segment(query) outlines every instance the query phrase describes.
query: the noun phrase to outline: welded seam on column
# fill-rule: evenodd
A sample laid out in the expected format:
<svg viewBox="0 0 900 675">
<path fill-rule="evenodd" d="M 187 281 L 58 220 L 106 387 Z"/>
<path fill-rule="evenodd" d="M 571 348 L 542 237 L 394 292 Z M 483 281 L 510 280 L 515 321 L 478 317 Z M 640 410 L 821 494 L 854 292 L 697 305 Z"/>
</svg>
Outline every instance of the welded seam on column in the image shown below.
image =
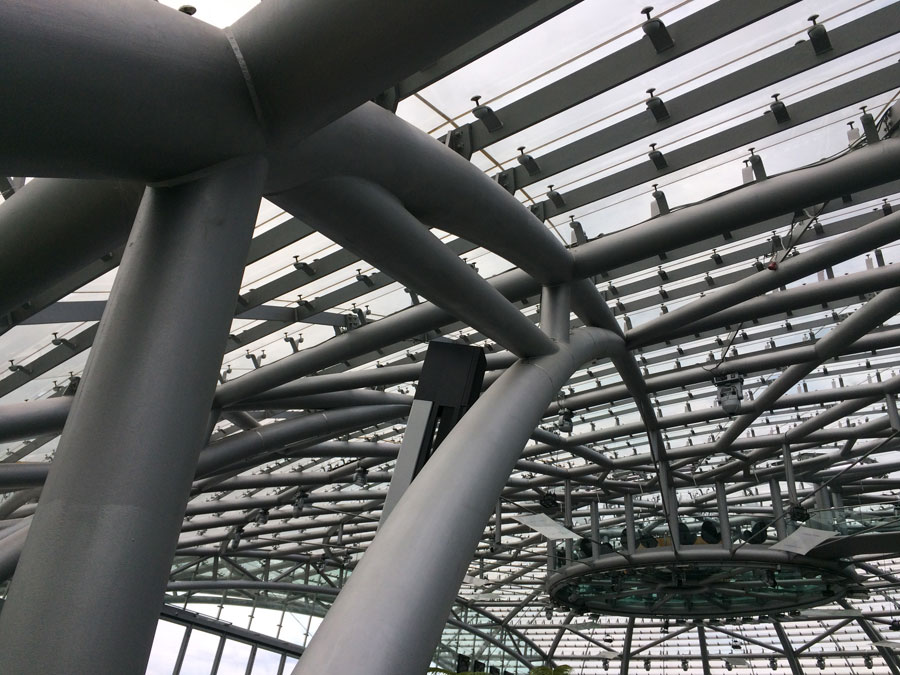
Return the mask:
<svg viewBox="0 0 900 675">
<path fill-rule="evenodd" d="M 264 134 L 267 133 L 266 123 L 264 118 L 260 101 L 248 66 L 237 41 L 230 27 L 225 27 L 223 31 L 227 38 L 242 74 L 256 117 Z"/>
</svg>

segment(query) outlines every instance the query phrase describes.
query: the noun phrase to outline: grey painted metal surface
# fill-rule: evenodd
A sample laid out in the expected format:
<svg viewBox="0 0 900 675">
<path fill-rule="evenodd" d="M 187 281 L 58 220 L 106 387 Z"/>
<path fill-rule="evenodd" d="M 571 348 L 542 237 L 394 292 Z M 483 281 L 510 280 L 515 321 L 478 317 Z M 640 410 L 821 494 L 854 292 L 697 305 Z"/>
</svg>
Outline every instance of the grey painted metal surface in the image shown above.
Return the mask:
<svg viewBox="0 0 900 675">
<path fill-rule="evenodd" d="M 820 242 L 841 232 L 849 242 L 870 231 L 862 204 L 896 192 L 896 139 L 876 141 L 889 127 L 862 121 L 869 145 L 831 162 L 765 180 L 594 241 L 577 240 L 568 252 L 541 220 L 463 159 L 372 105 L 365 105 L 302 142 L 304 136 L 378 92 L 385 106 L 571 2 L 538 0 L 529 7 L 432 5 L 416 15 L 378 1 L 358 11 L 380 18 L 354 44 L 322 54 L 323 68 L 300 73 L 286 56 L 320 55 L 317 40 L 296 40 L 307 30 L 336 35 L 350 25 L 351 3 L 334 3 L 329 12 L 280 0 L 269 0 L 230 31 L 218 31 L 163 7 L 83 5 L 81 16 L 57 11 L 45 32 L 36 0 L 6 10 L 2 54 L 17 55 L 39 35 L 59 40 L 43 52 L 28 48 L 26 61 L 41 78 L 24 83 L 8 111 L 39 110 L 14 139 L 7 123 L 1 159 L 74 175 L 170 177 L 259 141 L 277 166 L 261 190 L 287 190 L 342 174 L 345 189 L 328 194 L 336 205 L 364 179 L 401 204 L 417 237 L 431 224 L 468 238 L 431 251 L 435 269 L 457 271 L 435 281 L 388 249 L 369 285 L 356 280 L 295 308 L 275 305 L 360 259 L 345 249 L 261 283 L 243 294 L 236 310 L 241 319 L 262 319 L 235 332 L 226 349 L 277 338 L 297 322 L 341 322 L 340 309 L 370 293 L 390 292 L 393 277 L 442 302 L 407 309 L 222 385 L 202 434 L 222 420 L 206 459 L 178 545 L 180 554 L 215 556 L 231 528 L 247 525 L 239 551 L 269 563 L 276 534 L 290 556 L 340 566 L 341 550 L 362 552 L 370 543 L 397 446 L 396 440 L 408 402 L 404 395 L 353 390 L 360 386 L 386 386 L 417 380 L 416 343 L 443 326 L 509 344 L 523 355 L 549 343 L 517 309 L 536 303 L 541 284 L 571 283 L 571 308 L 581 321 L 610 331 L 611 364 L 596 364 L 572 378 L 539 419 L 565 408 L 573 412 L 576 434 L 532 428 L 534 443 L 518 456 L 490 505 L 497 519 L 471 560 L 509 599 L 474 598 L 472 602 L 510 609 L 503 621 L 528 623 L 539 608 L 529 588 L 541 563 L 535 544 L 508 516 L 565 486 L 567 523 L 575 527 L 591 503 L 599 537 L 621 532 L 623 501 L 634 517 L 676 526 L 678 513 L 697 518 L 721 498 L 722 519 L 742 528 L 751 518 L 777 516 L 781 476 L 799 481 L 791 500 L 826 507 L 833 502 L 810 489 L 827 481 L 837 503 L 872 509 L 897 489 L 893 406 L 884 415 L 879 404 L 897 385 L 885 367 L 897 363 L 897 329 L 860 326 L 865 335 L 844 335 L 837 347 L 813 333 L 840 335 L 867 294 L 897 285 L 892 252 L 867 239 L 855 251 Z M 79 319 L 78 314 L 33 314 L 116 266 L 131 218 L 113 186 L 73 180 L 64 191 L 50 179 L 16 191 L 0 211 L 9 275 L 6 341 L 40 327 L 19 328 L 26 320 Z M 833 49 L 821 52 L 806 40 L 675 98 L 661 90 L 673 116 L 659 124 L 646 110 L 545 154 L 534 176 L 523 166 L 504 174 L 521 178 L 518 188 L 752 92 L 815 65 L 824 66 L 897 30 L 897 6 L 890 5 L 843 23 L 826 18 Z M 534 207 L 541 217 L 553 217 L 657 177 L 680 180 L 682 168 L 771 136 L 767 165 L 785 139 L 812 129 L 809 123 L 900 86 L 900 66 L 871 67 L 800 101 L 787 94 L 789 122 L 759 114 L 665 153 L 670 166 L 658 172 L 648 160 L 596 179 L 571 173 L 582 184 Z M 520 132 L 542 134 L 528 122 L 553 114 L 645 69 L 658 66 L 787 3 L 740 4 L 727 0 L 670 23 L 675 49 L 655 54 L 646 38 L 550 85 L 499 109 L 502 132 L 487 132 L 483 121 L 462 126 L 476 146 Z M 2 438 L 37 437 L 9 447 L 0 475 L 2 489 L 37 485 L 68 463 L 49 462 L 66 403 L 37 401 L 0 409 Z M 757 376 L 788 367 L 788 377 L 738 411 L 753 418 L 744 439 L 724 431 L 723 412 L 696 403 L 709 400 L 710 367 L 745 369 L 755 395 Z M 96 327 L 87 327 L 13 365 L 0 393 L 26 397 L 93 344 Z M 752 272 L 753 259 L 769 255 L 763 234 L 784 229 L 793 209 L 809 204 L 824 220 L 808 232 L 809 258 L 779 260 L 781 270 Z M 754 295 L 844 258 L 854 253 L 870 255 L 866 272 L 760 298 Z M 148 154 L 149 137 L 128 131 L 172 126 L 165 101 L 148 101 L 172 75 L 167 91 L 191 86 L 181 126 Z M 897 550 L 894 532 L 831 542 L 815 555 L 874 556 Z M 483 283 L 458 260 L 481 246 L 499 253 L 520 268 Z M 146 70 L 147 90 L 124 101 L 115 115 L 106 110 L 114 89 L 99 73 L 122 73 Z M 259 260 L 314 231 L 304 223 L 271 229 L 254 242 Z M 574 632 L 538 623 L 528 629 L 561 654 L 573 656 Z M 570 329 L 569 307 L 547 299 L 543 327 L 560 340 Z M 163 313 L 150 315 L 142 328 L 178 344 L 190 338 Z M 634 655 L 652 654 L 643 623 L 629 622 L 622 666 Z M 0 503 L 3 517 L 34 513 L 37 491 L 25 489 Z M 351 241 L 359 224 L 333 220 L 345 246 L 363 253 L 377 243 L 371 232 Z M 185 45 L 151 53 L 137 36 L 191 40 L 198 58 L 186 61 Z M 77 43 L 79 33 L 94 39 L 82 56 L 50 73 L 55 53 Z M 74 111 L 68 128 L 49 130 L 32 153 L 34 129 L 60 110 Z M 205 102 L 240 91 L 213 123 L 197 131 Z M 394 40 L 393 33 L 424 25 L 443 29 L 440 40 Z M 736 333 L 740 355 L 726 356 L 730 329 L 743 320 L 750 335 Z M 349 488 L 355 465 L 371 469 L 367 489 Z M 32 100 L 49 81 L 60 95 L 43 108 Z M 330 412 L 297 422 L 295 409 L 318 406 Z M 372 53 L 367 73 L 342 58 Z M 96 67 L 103 49 L 122 57 L 107 68 Z M 271 523 L 253 524 L 250 514 L 269 507 Z M 869 570 L 872 589 L 897 582 Z M 663 318 L 633 330 L 630 323 L 661 311 Z M 104 133 L 84 123 L 93 105 Z M 361 371 L 378 359 L 401 364 Z M 317 210 L 330 216 L 328 200 L 318 195 Z M 403 231 L 385 222 L 380 233 L 397 236 Z M 599 216 L 581 215 L 596 234 Z M 786 392 L 793 380 L 813 391 Z M 787 465 L 772 462 L 784 444 Z M 635 57 L 621 68 L 612 68 L 625 53 Z M 670 309 L 685 300 L 692 304 L 689 312 Z M 513 363 L 506 353 L 496 360 L 502 369 Z M 132 209 L 143 186 L 133 184 Z M 627 352 L 618 320 L 628 328 Z M 265 589 L 242 590 L 260 600 Z M 133 339 L 136 354 L 148 337 Z M 20 189 L 21 178 L 0 183 Z"/>
<path fill-rule="evenodd" d="M 714 200 L 694 205 L 588 243 L 575 249 L 575 274 L 582 277 L 595 274 L 660 251 L 668 251 L 711 234 L 737 231 L 742 227 L 774 216 L 824 202 L 842 194 L 850 193 L 900 177 L 900 141 L 890 139 L 823 164 L 802 169 L 737 189 Z"/>
<path fill-rule="evenodd" d="M 515 364 L 470 410 L 402 498 L 329 613 L 295 673 L 312 672 L 326 668 L 344 672 L 417 673 L 426 668 L 443 622 L 467 567 L 470 555 L 516 458 L 547 403 L 570 374 L 585 361 L 602 356 L 606 343 L 605 332 L 594 329 L 573 334 L 571 345 L 553 355 Z M 348 631 L 359 637 L 351 647 L 343 638 Z M 397 559 L 397 546 L 403 546 L 408 554 Z M 465 473 L 449 467 L 465 467 Z"/>
<path fill-rule="evenodd" d="M 366 180 L 338 177 L 320 180 L 270 197 L 275 203 L 316 226 L 322 232 L 348 250 L 354 251 L 368 262 L 519 356 L 529 356 L 551 353 L 555 346 L 537 328 L 459 257 L 453 254 L 408 211 L 405 205 L 379 185 Z M 361 156 L 358 142 L 353 151 L 358 164 Z M 448 158 L 460 159 L 450 152 Z M 479 171 L 479 176 L 491 184 Z"/>
<path fill-rule="evenodd" d="M 151 189 L 142 203 L 87 372 L 22 555 L 14 584 L 0 616 L 0 670 L 11 672 L 138 672 L 146 665 L 163 590 L 198 453 L 202 445 L 218 368 L 265 175 L 265 163 L 253 161 L 218 169 L 209 176 L 178 187 Z M 54 613 L 34 612 L 62 597 L 70 599 Z M 106 593 L 111 578 L 118 579 L 120 592 Z M 150 335 L 143 328 L 150 317 L 158 329 Z M 167 263 L 161 276 L 160 260 Z"/>
<path fill-rule="evenodd" d="M 236 156 L 262 152 L 269 144 L 289 145 L 315 130 L 522 8 L 522 3 L 505 0 L 488 8 L 474 2 L 467 8 L 456 3 L 429 3 L 428 11 L 406 12 L 391 2 L 369 3 L 363 8 L 351 2 L 329 3 L 329 10 L 277 0 L 256 8 L 225 32 L 163 5 L 129 1 L 111 9 L 101 2 L 84 3 L 78 10 L 48 12 L 46 2 L 31 0 L 3 8 L 2 59 L 17 66 L 4 72 L 20 93 L 6 110 L 2 127 L 17 130 L 3 137 L 3 164 L 16 175 L 103 177 L 114 176 L 158 181 L 186 175 Z M 322 50 L 318 45 L 339 39 L 343 26 L 360 19 L 370 28 L 340 50 Z M 396 41 L 387 38 L 396 29 L 418 36 L 416 40 Z M 320 64 L 316 69 L 296 69 L 293 64 L 314 59 Z M 32 49 L 43 41 L 53 44 L 54 49 Z M 297 30 L 317 40 L 297 40 Z M 357 67 L 362 58 L 370 64 L 364 72 Z M 126 94 L 121 85 L 129 82 L 136 83 Z M 169 103 L 174 99 L 183 102 L 176 111 Z M 94 77 L 98 69 L 108 74 L 105 78 Z M 370 58 L 377 52 L 379 69 Z M 285 93 L 307 91 L 306 97 Z M 427 30 L 438 23 L 442 31 Z M 146 138 L 159 139 L 152 147 Z"/>
<path fill-rule="evenodd" d="M 795 257 L 776 263 L 776 269 L 764 269 L 744 280 L 730 285 L 719 291 L 714 291 L 699 299 L 642 325 L 629 332 L 628 339 L 636 344 L 650 343 L 669 333 L 673 329 L 758 296 L 803 278 L 821 270 L 891 243 L 897 239 L 900 222 L 900 213 L 894 213 Z"/>
<path fill-rule="evenodd" d="M 10 312 L 31 299 L 35 290 L 46 288 L 72 274 L 124 244 L 143 192 L 143 185 L 136 183 L 56 179 L 43 181 L 31 181 L 0 207 L 0 315 Z"/>
</svg>

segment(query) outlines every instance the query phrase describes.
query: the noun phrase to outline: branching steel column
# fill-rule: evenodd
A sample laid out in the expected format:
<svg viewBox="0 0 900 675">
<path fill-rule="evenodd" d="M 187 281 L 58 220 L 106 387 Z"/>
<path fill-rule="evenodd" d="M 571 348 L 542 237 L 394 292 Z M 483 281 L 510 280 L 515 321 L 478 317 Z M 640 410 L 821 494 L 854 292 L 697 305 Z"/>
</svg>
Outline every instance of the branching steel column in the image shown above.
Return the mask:
<svg viewBox="0 0 900 675">
<path fill-rule="evenodd" d="M 571 287 L 567 284 L 553 286 L 546 286 L 542 287 L 540 317 L 541 327 L 545 333 L 555 340 L 561 342 L 568 342 L 570 327 Z"/>
<path fill-rule="evenodd" d="M 495 289 L 433 235 L 411 214 L 400 200 L 378 184 L 368 180 L 342 176 L 316 181 L 297 189 L 270 196 L 273 202 L 315 226 L 321 232 L 346 249 L 354 252 L 376 267 L 515 353 L 523 357 L 552 353 L 554 344 Z"/>
<path fill-rule="evenodd" d="M 416 675 L 426 668 L 470 559 L 499 495 L 534 426 L 539 422 L 546 406 L 573 371 L 590 359 L 602 355 L 608 349 L 610 333 L 595 329 L 583 329 L 572 334 L 571 342 L 552 355 L 520 361 L 509 369 L 466 414 L 412 484 L 378 534 L 316 634 L 295 673 L 334 672 L 379 675 Z"/>
<path fill-rule="evenodd" d="M 61 672 L 138 673 L 145 669 L 198 454 L 204 443 L 209 411 L 261 194 L 266 164 L 254 160 L 217 167 L 193 182 L 167 188 L 151 188 L 145 193 L 72 411 L 67 424 L 0 621 L 0 672 L 27 674 Z"/>
</svg>

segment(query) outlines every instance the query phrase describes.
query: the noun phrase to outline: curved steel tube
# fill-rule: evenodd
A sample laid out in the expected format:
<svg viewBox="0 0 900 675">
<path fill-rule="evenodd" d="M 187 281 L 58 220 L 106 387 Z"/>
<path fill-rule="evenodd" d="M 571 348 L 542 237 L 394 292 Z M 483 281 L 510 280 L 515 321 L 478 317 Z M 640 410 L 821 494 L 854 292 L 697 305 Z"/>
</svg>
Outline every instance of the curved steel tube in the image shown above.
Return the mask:
<svg viewBox="0 0 900 675">
<path fill-rule="evenodd" d="M 376 675 L 419 673 L 426 669 L 447 612 L 465 573 L 473 549 L 527 438 L 563 382 L 584 362 L 607 353 L 610 333 L 596 329 L 583 329 L 574 333 L 570 342 L 554 354 L 518 362 L 503 375 L 459 422 L 407 491 L 368 550 L 320 628 L 295 673 L 332 671 L 341 672 L 367 672 Z M 421 522 L 433 523 L 428 530 L 421 529 Z M 344 638 L 347 634 L 354 635 L 352 644 Z"/>
<path fill-rule="evenodd" d="M 352 177 L 332 177 L 313 181 L 288 191 L 270 196 L 270 200 L 313 226 L 328 237 L 426 298 L 519 356 L 525 357 L 552 353 L 556 348 L 553 342 L 493 287 L 424 227 L 393 194 L 371 180 Z M 359 163 L 363 153 L 354 153 Z"/>
</svg>

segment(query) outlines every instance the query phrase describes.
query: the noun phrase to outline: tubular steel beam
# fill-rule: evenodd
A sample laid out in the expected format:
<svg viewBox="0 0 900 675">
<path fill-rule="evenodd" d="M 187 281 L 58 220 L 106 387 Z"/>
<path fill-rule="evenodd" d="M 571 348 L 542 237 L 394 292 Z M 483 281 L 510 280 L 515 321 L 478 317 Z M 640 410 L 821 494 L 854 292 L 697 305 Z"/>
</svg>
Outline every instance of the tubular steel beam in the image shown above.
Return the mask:
<svg viewBox="0 0 900 675">
<path fill-rule="evenodd" d="M 785 657 L 788 661 L 792 675 L 803 675 L 803 670 L 800 663 L 781 622 L 773 620 L 772 625 L 782 645 Z"/>
<path fill-rule="evenodd" d="M 900 289 L 895 288 L 883 291 L 841 323 L 813 346 L 814 359 L 806 362 L 790 366 L 753 401 L 753 412 L 740 416 L 729 426 L 716 442 L 716 447 L 720 450 L 727 448 L 754 420 L 821 363 L 835 356 L 876 327 L 900 311 Z M 732 462 L 707 472 L 707 476 L 731 469 L 742 462 Z M 759 457 L 770 454 L 771 450 L 762 450 L 749 456 L 746 462 L 753 462 Z"/>
<path fill-rule="evenodd" d="M 407 491 L 361 561 L 311 643 L 295 674 L 332 670 L 340 672 L 368 672 L 374 675 L 415 674 L 425 670 L 450 607 L 471 559 L 471 553 L 522 448 L 546 406 L 573 371 L 586 361 L 604 354 L 609 333 L 588 328 L 574 333 L 569 346 L 561 345 L 558 353 L 517 363 L 498 380 L 457 425 Z M 398 546 L 407 552 L 398 559 Z M 395 602 L 402 593 L 403 603 Z M 354 635 L 352 643 L 345 636 Z"/>
<path fill-rule="evenodd" d="M 649 344 L 676 329 L 747 300 L 854 257 L 861 255 L 897 240 L 900 223 L 900 211 L 879 219 L 858 229 L 777 264 L 777 269 L 766 268 L 747 278 L 693 300 L 685 305 L 649 321 L 628 332 L 627 337 L 629 344 Z"/>
<path fill-rule="evenodd" d="M 900 675 L 900 661 L 892 648 L 883 646 L 877 646 L 876 648 L 893 675 Z M 882 642 L 884 639 L 876 628 L 865 617 L 860 617 L 855 620 L 868 638 L 874 643 Z M 839 604 L 846 609 L 853 609 L 846 600 L 838 600 Z"/>
<path fill-rule="evenodd" d="M 591 276 L 645 257 L 655 252 L 671 250 L 716 233 L 723 234 L 772 217 L 825 202 L 836 197 L 874 186 L 900 177 L 900 139 L 887 139 L 879 143 L 860 149 L 826 163 L 811 166 L 745 186 L 714 198 L 589 242 L 573 249 L 576 277 Z M 900 65 L 896 70 L 900 77 Z"/>
<path fill-rule="evenodd" d="M 285 147 L 337 118 L 423 68 L 431 66 L 436 60 L 532 4 L 536 0 L 503 0 L 486 5 L 478 0 L 434 0 L 412 11 L 390 0 L 379 0 L 362 3 L 346 0 L 324 4 L 294 2 L 290 0 L 268 0 L 257 5 L 232 27 L 229 35 L 239 47 L 236 51 L 246 64 L 246 76 L 269 142 Z M 299 65 L 316 63 L 315 69 Z M 308 92 L 298 97 L 295 92 Z"/>
<path fill-rule="evenodd" d="M 511 261 L 541 284 L 557 284 L 571 279 L 572 256 L 556 237 L 517 200 L 470 162 L 413 126 L 372 103 L 363 105 L 311 136 L 298 149 L 273 156 L 273 178 L 267 186 L 277 204 L 280 192 L 336 175 L 350 175 L 379 184 L 398 199 L 409 212 L 425 225 L 450 232 L 486 248 Z"/>
<path fill-rule="evenodd" d="M 519 356 L 533 356 L 551 353 L 555 348 L 551 340 L 494 288 L 423 226 L 398 199 L 379 185 L 368 180 L 349 177 L 333 177 L 313 182 L 307 186 L 270 196 L 271 200 L 286 210 L 313 224 L 329 238 L 361 256 L 368 262 Z"/>
<path fill-rule="evenodd" d="M 255 160 L 215 168 L 206 177 L 175 187 L 149 189 L 142 202 L 114 288 L 48 480 L 0 620 L 0 671 L 22 673 L 73 672 L 143 672 L 147 661 L 198 454 L 204 442 L 215 383 L 254 224 L 265 174 L 265 162 Z M 67 598 L 65 608 L 57 600 Z"/>
<path fill-rule="evenodd" d="M 0 315 L 11 312 L 31 299 L 35 289 L 47 288 L 125 244 L 144 189 L 143 184 L 114 181 L 98 181 L 49 179 L 30 181 L 0 208 Z"/>
<path fill-rule="evenodd" d="M 361 355 L 396 342 L 454 322 L 452 315 L 431 304 L 423 302 L 382 320 L 370 323 L 328 341 L 286 357 L 277 362 L 255 370 L 220 386 L 217 392 L 215 402 L 216 406 L 225 406 L 353 357 Z M 538 290 L 538 286 L 528 275 L 517 270 L 491 278 L 491 282 L 507 299 L 520 299 Z"/>
<path fill-rule="evenodd" d="M 797 311 L 825 303 L 848 304 L 860 296 L 900 285 L 900 267 L 892 265 L 862 271 L 802 286 L 789 288 L 781 292 L 768 294 L 746 301 L 683 326 L 675 327 L 665 334 L 666 341 L 716 328 L 720 328 L 779 314 Z M 646 346 L 642 341 L 635 340 L 631 343 L 637 346 Z"/>
<path fill-rule="evenodd" d="M 4 405 L 0 406 L 0 442 L 33 437 L 50 432 L 57 432 L 62 429 L 72 404 L 72 396 L 59 396 L 57 397 Z"/>
<path fill-rule="evenodd" d="M 9 63 L 0 84 L 18 92 L 0 119 L 0 157 L 7 171 L 28 176 L 122 177 L 158 181 L 186 175 L 230 158 L 294 143 L 523 8 L 527 3 L 505 0 L 486 6 L 476 0 L 433 2 L 413 13 L 388 0 L 361 4 L 348 0 L 322 5 L 275 0 L 258 5 L 225 32 L 164 5 L 128 0 L 110 8 L 107 3 L 93 0 L 65 9 L 44 0 L 27 0 L 4 6 L 0 18 L 0 60 Z M 348 26 L 367 26 L 347 40 Z M 317 68 L 297 68 L 297 64 L 313 62 Z M 410 39 L 392 39 L 399 31 Z"/>
<path fill-rule="evenodd" d="M 792 347 L 726 359 L 719 368 L 723 371 L 732 370 L 749 374 L 779 369 L 816 358 L 815 345 Z M 647 391 L 654 392 L 700 383 L 709 383 L 711 379 L 710 372 L 698 366 L 646 377 Z M 577 409 L 612 402 L 626 398 L 629 394 L 625 385 L 613 385 L 602 389 L 569 396 L 564 399 L 564 408 Z M 874 332 L 859 339 L 840 352 L 840 355 L 857 353 L 896 346 L 900 340 L 900 329 L 891 328 L 883 331 Z M 558 411 L 559 404 L 555 403 L 548 408 L 548 415 Z M 580 442 L 589 441 L 589 435 L 585 433 Z"/>
<path fill-rule="evenodd" d="M 306 441 L 311 445 L 317 437 L 324 436 L 328 437 L 383 422 L 405 417 L 408 413 L 409 405 L 384 405 L 360 406 L 312 413 L 230 436 L 211 445 L 200 454 L 196 467 L 196 477 L 202 477 L 219 472 L 231 466 L 239 465 L 265 452 L 282 448 L 289 444 Z"/>
</svg>

